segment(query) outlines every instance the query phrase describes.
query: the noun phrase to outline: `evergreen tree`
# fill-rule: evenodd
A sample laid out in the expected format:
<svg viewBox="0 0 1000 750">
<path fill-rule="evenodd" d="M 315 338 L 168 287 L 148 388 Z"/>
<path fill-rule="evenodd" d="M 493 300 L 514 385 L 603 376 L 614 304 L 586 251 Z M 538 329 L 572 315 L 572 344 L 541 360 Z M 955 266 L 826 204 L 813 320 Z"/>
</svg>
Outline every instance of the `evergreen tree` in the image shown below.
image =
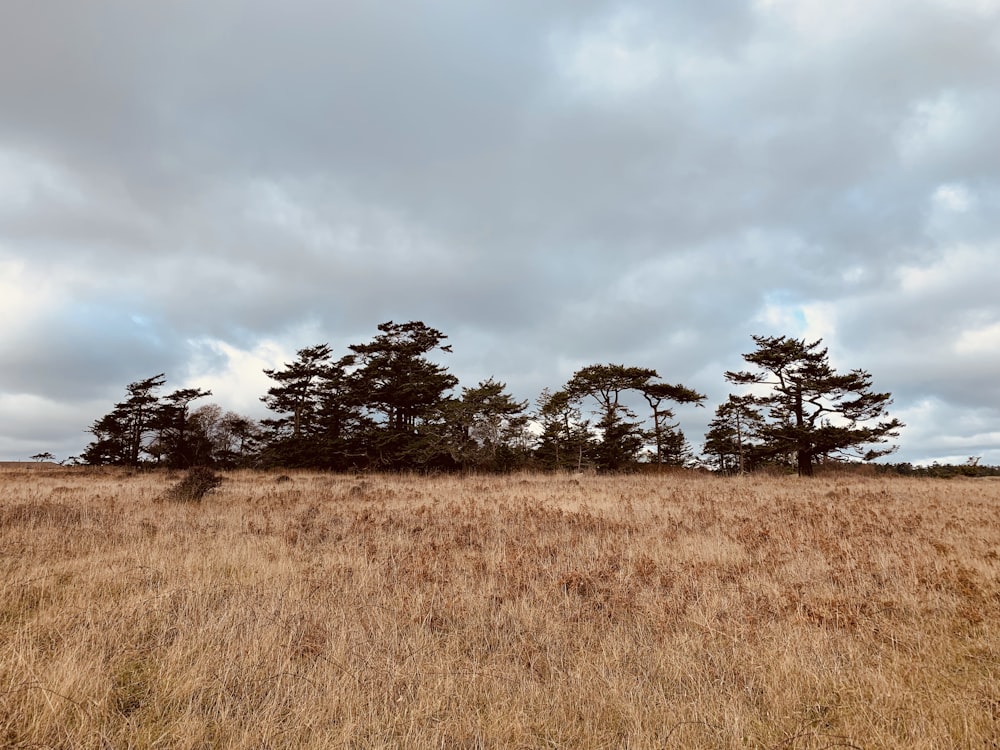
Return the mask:
<svg viewBox="0 0 1000 750">
<path fill-rule="evenodd" d="M 678 424 L 663 424 L 658 444 L 658 452 L 656 448 L 648 454 L 648 462 L 669 467 L 688 467 L 695 462 L 694 452 L 683 431 Z"/>
<path fill-rule="evenodd" d="M 759 430 L 763 450 L 770 455 L 794 454 L 799 476 L 811 476 L 816 459 L 826 456 L 862 458 L 868 460 L 891 453 L 895 448 L 864 447 L 885 445 L 903 425 L 898 419 L 888 419 L 886 409 L 892 403 L 891 394 L 873 392 L 870 373 L 859 369 L 840 375 L 829 365 L 827 348 L 820 348 L 821 340 L 809 343 L 795 338 L 753 336 L 757 350 L 743 356 L 746 361 L 756 366 L 758 371 L 726 372 L 729 382 L 748 385 L 767 385 L 771 392 L 758 398 L 758 402 L 767 408 L 767 418 Z"/>
<path fill-rule="evenodd" d="M 565 390 L 553 391 L 544 388 L 536 402 L 536 416 L 541 428 L 541 434 L 538 439 L 535 450 L 535 458 L 543 468 L 579 471 L 592 463 L 593 438 L 591 434 L 589 421 L 583 418 L 581 410 Z"/>
<path fill-rule="evenodd" d="M 271 411 L 284 415 L 277 419 L 267 420 L 266 424 L 276 435 L 297 439 L 312 434 L 320 404 L 323 382 L 330 368 L 331 347 L 325 344 L 300 349 L 294 362 L 285 364 L 284 369 L 264 369 L 264 373 L 276 382 L 261 399 Z"/>
<path fill-rule="evenodd" d="M 95 421 L 89 430 L 95 437 L 82 454 L 81 458 L 87 464 L 102 465 L 139 466 L 157 430 L 157 420 L 159 416 L 159 398 L 155 392 L 165 384 L 165 377 L 162 373 L 153 377 L 131 383 L 127 387 L 128 396 L 125 401 L 118 403 L 111 412 Z"/>
<path fill-rule="evenodd" d="M 595 427 L 601 438 L 594 448 L 595 459 L 599 469 L 607 471 L 621 470 L 635 463 L 648 439 L 653 438 L 655 449 L 652 458 L 658 463 L 682 465 L 692 458 L 690 448 L 678 426 L 668 424 L 674 413 L 662 405 L 666 401 L 698 404 L 706 397 L 684 386 L 657 382 L 658 374 L 654 369 L 639 367 L 628 367 L 618 364 L 603 364 L 584 367 L 577 371 L 566 385 L 565 390 L 571 400 L 578 402 L 588 397 L 597 403 L 597 421 Z M 630 391 L 641 394 L 652 409 L 653 431 L 644 430 L 641 422 L 626 402 L 626 394 Z"/>
<path fill-rule="evenodd" d="M 526 459 L 524 432 L 528 418 L 525 412 L 529 402 L 519 402 L 510 394 L 506 392 L 506 384 L 489 379 L 480 382 L 475 388 L 463 388 L 462 398 L 454 403 L 453 420 L 457 427 L 455 436 L 458 443 L 458 458 L 463 467 L 489 471 L 508 471 Z"/>
<path fill-rule="evenodd" d="M 440 467 L 449 461 L 444 457 L 449 455 L 441 427 L 447 423 L 448 393 L 459 381 L 443 366 L 430 361 L 427 355 L 436 350 L 451 352 L 450 346 L 442 345 L 447 335 L 418 321 L 399 324 L 390 321 L 377 326 L 380 333 L 370 343 L 350 345 L 356 369 L 351 374 L 352 389 L 366 417 L 363 437 L 370 464 L 379 468 L 399 469 Z"/>
<path fill-rule="evenodd" d="M 676 466 L 686 465 L 693 457 L 691 449 L 678 425 L 668 423 L 675 416 L 672 410 L 661 405 L 668 400 L 677 403 L 693 403 L 699 406 L 706 396 L 679 384 L 658 383 L 649 379 L 641 386 L 640 390 L 653 412 L 653 433 L 655 452 L 651 457 L 654 463 Z"/>
<path fill-rule="evenodd" d="M 355 415 L 354 391 L 347 382 L 346 367 L 353 361 L 348 357 L 333 363 L 331 348 L 327 343 L 299 349 L 295 361 L 285 364 L 283 369 L 264 369 L 265 374 L 276 382 L 261 399 L 270 410 L 282 416 L 260 422 L 268 433 L 262 457 L 265 464 L 295 467 L 344 468 L 344 431 L 350 415 Z"/>
<path fill-rule="evenodd" d="M 156 453 L 158 462 L 162 461 L 172 468 L 188 468 L 195 465 L 206 465 L 210 460 L 210 448 L 206 437 L 191 420 L 190 405 L 195 400 L 212 395 L 211 391 L 194 388 L 186 388 L 175 391 L 164 398 L 158 406 L 153 422 L 158 434 L 147 451 Z"/>
<path fill-rule="evenodd" d="M 644 443 L 644 434 L 635 414 L 623 401 L 622 394 L 630 390 L 640 391 L 653 378 L 657 376 L 656 371 L 651 369 L 611 364 L 594 364 L 577 370 L 564 389 L 572 400 L 578 401 L 590 396 L 598 404 L 598 418 L 596 427 L 601 437 L 595 449 L 595 456 L 598 468 L 605 471 L 615 471 L 624 468 L 635 461 Z"/>
<path fill-rule="evenodd" d="M 730 395 L 725 403 L 719 405 L 707 431 L 703 452 L 713 457 L 718 470 L 725 473 L 745 473 L 754 469 L 760 461 L 757 436 L 763 420 L 752 394 L 740 397 Z"/>
</svg>

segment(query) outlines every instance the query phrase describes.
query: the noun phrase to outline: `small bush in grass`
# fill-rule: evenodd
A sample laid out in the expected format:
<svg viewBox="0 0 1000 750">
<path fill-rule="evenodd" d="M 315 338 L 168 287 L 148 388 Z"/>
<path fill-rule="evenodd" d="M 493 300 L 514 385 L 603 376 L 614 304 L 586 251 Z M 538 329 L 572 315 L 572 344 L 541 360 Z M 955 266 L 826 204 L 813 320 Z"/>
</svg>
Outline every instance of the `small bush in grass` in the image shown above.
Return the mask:
<svg viewBox="0 0 1000 750">
<path fill-rule="evenodd" d="M 206 467 L 195 467 L 189 471 L 185 477 L 168 491 L 166 497 L 170 500 L 182 502 L 200 502 L 206 494 L 221 484 L 223 478 Z"/>
</svg>

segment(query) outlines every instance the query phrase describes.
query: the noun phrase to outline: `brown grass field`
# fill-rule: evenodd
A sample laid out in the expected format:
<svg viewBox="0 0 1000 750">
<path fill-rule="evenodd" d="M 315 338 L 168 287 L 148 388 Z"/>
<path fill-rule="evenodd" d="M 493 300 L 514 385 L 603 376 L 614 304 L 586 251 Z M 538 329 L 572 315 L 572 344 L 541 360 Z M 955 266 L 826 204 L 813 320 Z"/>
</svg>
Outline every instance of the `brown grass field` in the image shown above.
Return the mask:
<svg viewBox="0 0 1000 750">
<path fill-rule="evenodd" d="M 200 504 L 162 500 L 180 474 L 21 468 L 0 470 L 0 747 L 105 748 L 760 748 L 1000 748 L 1000 481 L 885 479 L 851 476 L 728 479 L 686 475 L 571 478 L 567 476 L 454 477 L 233 474 Z"/>
</svg>

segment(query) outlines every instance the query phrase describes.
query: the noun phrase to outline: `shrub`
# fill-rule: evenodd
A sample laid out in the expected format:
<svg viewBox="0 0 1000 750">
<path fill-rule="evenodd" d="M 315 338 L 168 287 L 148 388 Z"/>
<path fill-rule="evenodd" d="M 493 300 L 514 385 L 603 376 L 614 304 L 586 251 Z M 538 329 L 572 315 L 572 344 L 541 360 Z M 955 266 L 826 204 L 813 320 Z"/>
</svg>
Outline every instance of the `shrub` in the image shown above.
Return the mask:
<svg viewBox="0 0 1000 750">
<path fill-rule="evenodd" d="M 167 499 L 182 502 L 200 502 L 206 494 L 221 484 L 223 478 L 206 467 L 195 467 L 190 470 L 184 478 L 167 492 Z"/>
</svg>

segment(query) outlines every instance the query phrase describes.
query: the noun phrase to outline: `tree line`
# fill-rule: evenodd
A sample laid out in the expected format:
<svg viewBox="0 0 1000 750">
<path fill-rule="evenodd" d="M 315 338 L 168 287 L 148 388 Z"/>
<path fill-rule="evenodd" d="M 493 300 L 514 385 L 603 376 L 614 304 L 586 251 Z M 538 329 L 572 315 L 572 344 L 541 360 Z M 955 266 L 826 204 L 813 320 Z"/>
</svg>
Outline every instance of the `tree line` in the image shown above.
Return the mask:
<svg viewBox="0 0 1000 750">
<path fill-rule="evenodd" d="M 924 466 L 915 466 L 909 462 L 877 464 L 875 468 L 876 474 L 887 475 L 897 475 L 911 477 L 949 479 L 958 478 L 1000 478 L 1000 466 L 985 465 L 980 463 L 981 457 L 972 456 L 960 464 L 943 464 L 936 461 Z"/>
<path fill-rule="evenodd" d="M 873 391 L 870 374 L 862 370 L 836 373 L 822 344 L 793 338 L 754 336 L 755 350 L 742 356 L 754 369 L 724 374 L 728 382 L 744 387 L 744 393 L 732 394 L 716 409 L 698 459 L 675 418 L 677 406 L 703 406 L 707 396 L 683 385 L 663 381 L 655 369 L 621 364 L 592 364 L 577 370 L 561 388 L 543 390 L 533 404 L 518 399 L 493 377 L 459 389 L 459 380 L 437 361 L 452 351 L 445 334 L 418 321 L 379 324 L 377 335 L 339 355 L 326 343 L 300 349 L 292 362 L 264 371 L 273 383 L 262 399 L 272 416 L 257 421 L 210 404 L 194 407 L 195 402 L 213 395 L 209 390 L 185 388 L 161 395 L 167 379 L 163 373 L 128 385 L 125 399 L 88 428 L 94 438 L 80 457 L 85 464 L 123 466 L 305 468 L 331 470 L 508 472 L 519 469 L 625 471 L 648 467 L 704 466 L 730 474 L 777 467 L 810 476 L 818 462 L 844 460 L 869 460 L 890 453 L 902 423 L 886 414 L 892 395 Z"/>
</svg>

